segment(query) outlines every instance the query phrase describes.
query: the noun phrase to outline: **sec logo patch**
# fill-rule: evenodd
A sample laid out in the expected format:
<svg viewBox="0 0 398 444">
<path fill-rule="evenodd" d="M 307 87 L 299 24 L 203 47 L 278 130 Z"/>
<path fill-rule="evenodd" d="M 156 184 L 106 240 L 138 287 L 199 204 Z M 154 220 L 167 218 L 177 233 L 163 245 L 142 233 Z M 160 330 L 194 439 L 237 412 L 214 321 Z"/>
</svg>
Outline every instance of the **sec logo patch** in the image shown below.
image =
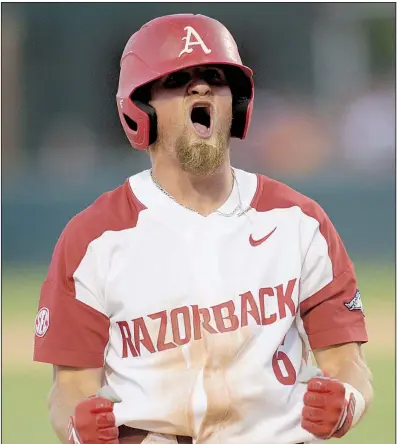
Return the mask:
<svg viewBox="0 0 398 444">
<path fill-rule="evenodd" d="M 49 327 L 50 317 L 49 311 L 46 307 L 42 307 L 37 314 L 35 321 L 35 328 L 36 336 L 41 337 L 43 337 L 46 333 Z"/>
</svg>

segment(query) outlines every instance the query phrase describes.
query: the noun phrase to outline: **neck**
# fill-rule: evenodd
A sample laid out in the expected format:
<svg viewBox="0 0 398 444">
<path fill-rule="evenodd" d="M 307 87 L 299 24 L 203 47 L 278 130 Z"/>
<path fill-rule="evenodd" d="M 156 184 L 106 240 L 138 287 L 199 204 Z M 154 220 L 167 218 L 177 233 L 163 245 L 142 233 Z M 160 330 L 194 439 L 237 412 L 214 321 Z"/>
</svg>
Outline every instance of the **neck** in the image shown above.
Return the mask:
<svg viewBox="0 0 398 444">
<path fill-rule="evenodd" d="M 204 216 L 209 215 L 222 205 L 228 198 L 232 190 L 234 182 L 234 178 L 232 174 L 229 155 L 227 155 L 225 160 L 217 171 L 208 175 L 197 175 L 183 171 L 180 166 L 170 159 L 163 158 L 161 159 L 156 156 L 151 156 L 153 177 L 158 184 L 180 204 L 188 207 Z"/>
</svg>

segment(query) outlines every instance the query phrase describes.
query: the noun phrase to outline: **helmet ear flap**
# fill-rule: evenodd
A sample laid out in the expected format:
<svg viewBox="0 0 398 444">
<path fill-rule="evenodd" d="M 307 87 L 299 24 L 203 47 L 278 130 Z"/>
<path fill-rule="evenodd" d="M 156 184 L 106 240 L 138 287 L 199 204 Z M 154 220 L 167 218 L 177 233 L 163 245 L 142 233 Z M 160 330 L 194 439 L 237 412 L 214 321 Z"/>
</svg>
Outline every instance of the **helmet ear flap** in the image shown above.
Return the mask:
<svg viewBox="0 0 398 444">
<path fill-rule="evenodd" d="M 149 104 L 152 84 L 150 83 L 138 89 L 131 94 L 130 99 L 139 109 L 145 113 L 148 119 L 148 128 L 149 132 L 148 139 L 148 146 L 152 144 L 156 141 L 157 137 L 157 117 L 155 109 Z M 124 116 L 129 126 L 134 125 L 136 132 L 138 127 L 137 123 L 127 116 Z"/>
<path fill-rule="evenodd" d="M 145 149 L 155 141 L 157 137 L 157 118 L 155 110 L 151 105 L 142 102 L 138 100 L 133 100 L 131 97 L 126 100 L 122 98 L 118 98 L 118 110 L 122 125 L 129 139 L 134 139 L 134 143 L 133 145 L 136 149 L 143 150 Z"/>
<path fill-rule="evenodd" d="M 232 114 L 231 137 L 238 138 L 242 139 L 244 137 L 246 125 L 248 107 L 249 103 L 249 99 L 246 97 L 239 97 L 233 101 Z"/>
<path fill-rule="evenodd" d="M 150 105 L 136 100 L 134 100 L 134 104 L 144 112 L 145 112 L 149 119 L 149 135 L 148 146 L 152 144 L 156 141 L 157 137 L 157 117 L 155 109 Z"/>
<path fill-rule="evenodd" d="M 228 82 L 230 86 L 233 98 L 232 107 L 232 114 L 231 137 L 243 139 L 245 136 L 249 119 L 249 106 L 252 99 L 252 86 L 249 80 L 241 69 L 233 66 L 224 66 L 223 68 Z"/>
</svg>

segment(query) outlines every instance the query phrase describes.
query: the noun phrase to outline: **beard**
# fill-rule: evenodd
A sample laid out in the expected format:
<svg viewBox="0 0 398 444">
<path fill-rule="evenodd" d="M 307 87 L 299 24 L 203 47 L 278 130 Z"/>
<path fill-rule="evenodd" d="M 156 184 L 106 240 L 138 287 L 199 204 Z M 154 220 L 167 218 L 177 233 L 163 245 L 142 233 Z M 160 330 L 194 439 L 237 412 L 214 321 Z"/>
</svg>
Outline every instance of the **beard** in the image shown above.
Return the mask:
<svg viewBox="0 0 398 444">
<path fill-rule="evenodd" d="M 183 171 L 199 176 L 205 176 L 215 173 L 225 161 L 229 149 L 230 133 L 231 124 L 226 124 L 217 131 L 213 144 L 205 140 L 200 140 L 196 142 L 190 142 L 188 134 L 188 130 L 184 131 L 178 138 L 175 145 L 175 154 Z"/>
</svg>

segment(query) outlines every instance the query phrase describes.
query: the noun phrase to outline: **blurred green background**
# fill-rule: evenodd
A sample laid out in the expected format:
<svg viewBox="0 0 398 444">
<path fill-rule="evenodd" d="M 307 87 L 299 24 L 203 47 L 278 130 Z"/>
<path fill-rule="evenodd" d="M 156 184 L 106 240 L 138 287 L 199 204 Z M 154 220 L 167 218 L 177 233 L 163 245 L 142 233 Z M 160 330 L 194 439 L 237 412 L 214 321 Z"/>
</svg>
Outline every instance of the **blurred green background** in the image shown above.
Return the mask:
<svg viewBox="0 0 398 444">
<path fill-rule="evenodd" d="M 2 153 L 2 443 L 7 444 L 51 444 L 57 442 L 50 428 L 45 400 L 51 384 L 52 371 L 49 366 L 32 362 L 34 323 L 40 288 L 57 239 L 68 220 L 102 193 L 122 183 L 125 178 L 149 166 L 147 154 L 130 149 L 118 119 L 115 101 L 120 57 L 127 39 L 145 22 L 159 15 L 186 12 L 202 13 L 220 20 L 229 28 L 236 39 L 244 62 L 254 69 L 256 90 L 252 123 L 246 141 L 232 140 L 231 151 L 234 166 L 267 175 L 285 182 L 319 202 L 329 214 L 355 264 L 371 342 L 364 347 L 374 377 L 375 401 L 366 419 L 340 442 L 347 444 L 391 444 L 395 442 L 395 126 L 396 3 L 371 3 L 2 3 L 2 110 Z"/>
</svg>

